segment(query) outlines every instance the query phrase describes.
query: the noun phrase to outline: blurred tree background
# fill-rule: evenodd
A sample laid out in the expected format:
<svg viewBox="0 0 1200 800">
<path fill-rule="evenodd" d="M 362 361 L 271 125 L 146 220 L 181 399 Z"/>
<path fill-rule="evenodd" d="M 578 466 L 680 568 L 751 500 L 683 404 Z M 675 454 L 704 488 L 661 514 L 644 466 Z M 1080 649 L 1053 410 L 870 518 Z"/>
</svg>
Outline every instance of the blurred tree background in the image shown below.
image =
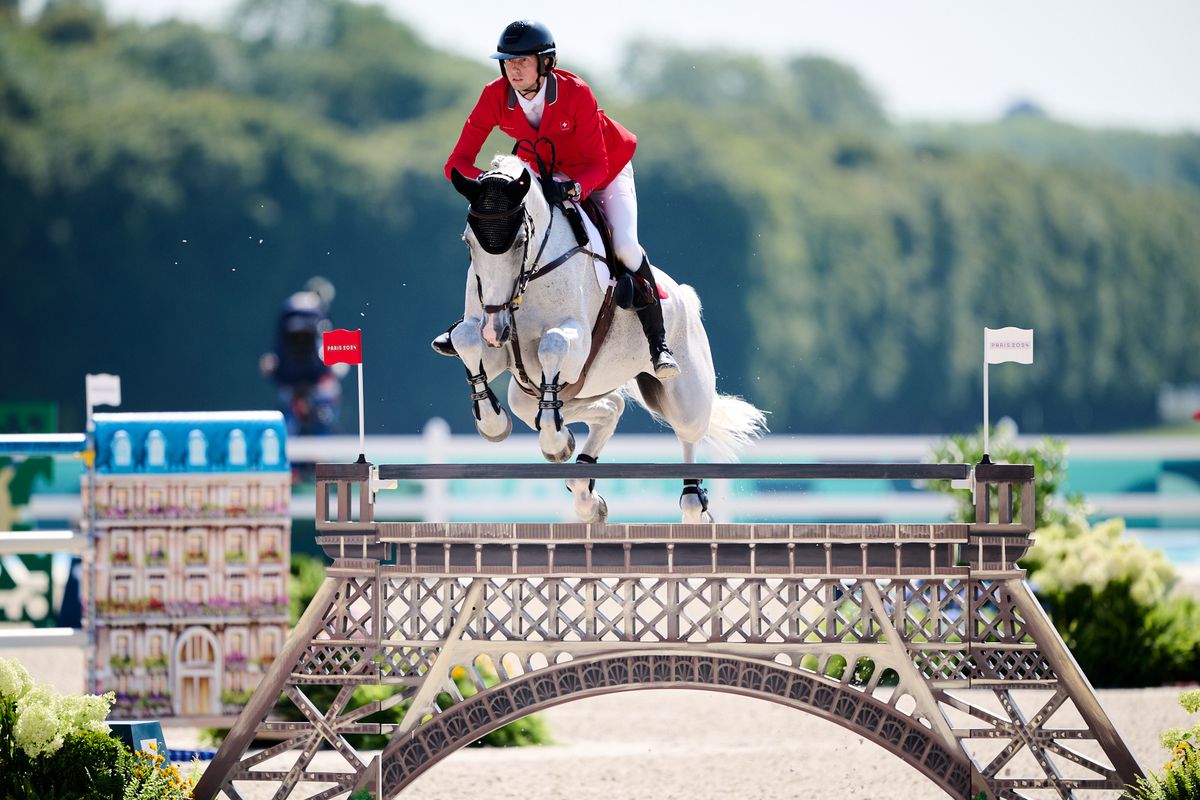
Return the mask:
<svg viewBox="0 0 1200 800">
<path fill-rule="evenodd" d="M 107 370 L 123 375 L 125 410 L 196 410 L 271 407 L 274 393 L 256 370 L 257 355 L 270 348 L 278 304 L 316 273 L 335 283 L 334 324 L 365 331 L 368 432 L 410 433 L 436 413 L 464 432 L 472 427 L 461 367 L 430 352 L 427 341 L 460 314 L 466 253 L 460 242 L 465 206 L 442 176 L 442 164 L 493 65 L 441 53 L 379 7 L 338 0 L 247 0 L 221 31 L 173 21 L 152 25 L 112 22 L 96 0 L 52 0 L 31 20 L 0 3 L 0 359 L 0 401 L 56 400 L 64 431 L 82 428 L 82 374 Z M 609 112 L 637 133 L 641 234 L 652 260 L 701 293 L 722 387 L 770 411 L 777 433 L 940 432 L 975 427 L 980 406 L 982 326 L 1034 327 L 1038 357 L 1033 367 L 992 371 L 992 402 L 1028 430 L 1101 431 L 1154 423 L 1159 386 L 1200 381 L 1200 225 L 1200 136 L 1081 129 L 1057 122 L 1028 102 L 988 125 L 896 125 L 852 67 L 814 56 L 777 64 L 739 53 L 692 52 L 660 43 L 632 42 L 617 86 L 591 81 Z M 630 415 L 624 430 L 650 429 L 646 415 Z M 482 154 L 508 151 L 511 143 L 496 135 Z"/>
</svg>

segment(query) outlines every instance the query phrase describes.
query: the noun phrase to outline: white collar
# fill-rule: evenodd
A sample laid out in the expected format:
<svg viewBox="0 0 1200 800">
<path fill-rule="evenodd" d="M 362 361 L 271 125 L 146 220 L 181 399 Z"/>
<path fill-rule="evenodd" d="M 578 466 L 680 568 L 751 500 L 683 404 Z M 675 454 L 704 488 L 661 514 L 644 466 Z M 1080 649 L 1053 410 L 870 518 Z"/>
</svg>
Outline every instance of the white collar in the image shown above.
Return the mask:
<svg viewBox="0 0 1200 800">
<path fill-rule="evenodd" d="M 544 107 L 548 80 L 543 79 L 538 93 L 531 99 L 527 99 L 519 92 L 514 91 L 515 95 L 523 110 L 528 111 L 532 110 L 536 108 Z"/>
</svg>

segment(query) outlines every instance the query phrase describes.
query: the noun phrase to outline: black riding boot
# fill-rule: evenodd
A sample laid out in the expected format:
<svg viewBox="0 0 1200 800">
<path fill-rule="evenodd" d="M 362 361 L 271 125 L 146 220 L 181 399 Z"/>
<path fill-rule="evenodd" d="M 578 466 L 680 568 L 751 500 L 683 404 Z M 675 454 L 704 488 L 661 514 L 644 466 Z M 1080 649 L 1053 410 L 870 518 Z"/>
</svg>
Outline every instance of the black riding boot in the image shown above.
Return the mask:
<svg viewBox="0 0 1200 800">
<path fill-rule="evenodd" d="M 451 340 L 451 334 L 455 327 L 463 321 L 461 319 L 452 325 L 443 333 L 431 341 L 431 346 L 435 352 L 445 356 L 456 357 L 457 353 Z"/>
<path fill-rule="evenodd" d="M 637 311 L 645 335 L 647 339 L 656 378 L 665 379 L 679 375 L 681 370 L 665 340 L 665 330 L 661 302 L 659 301 L 657 288 L 648 258 L 644 257 L 636 274 L 649 284 L 652 302 Z"/>
</svg>

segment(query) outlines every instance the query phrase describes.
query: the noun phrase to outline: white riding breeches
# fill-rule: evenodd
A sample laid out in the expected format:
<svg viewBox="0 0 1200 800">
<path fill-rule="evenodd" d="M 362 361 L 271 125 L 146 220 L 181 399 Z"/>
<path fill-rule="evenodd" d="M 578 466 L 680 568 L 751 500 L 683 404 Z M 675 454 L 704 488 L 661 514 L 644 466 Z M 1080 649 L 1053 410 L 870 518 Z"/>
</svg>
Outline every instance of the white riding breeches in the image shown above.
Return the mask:
<svg viewBox="0 0 1200 800">
<path fill-rule="evenodd" d="M 607 186 L 593 193 L 604 213 L 611 230 L 613 249 L 625 268 L 632 272 L 636 272 L 640 266 L 643 256 L 637 233 L 637 202 L 633 167 L 630 161 Z"/>
</svg>

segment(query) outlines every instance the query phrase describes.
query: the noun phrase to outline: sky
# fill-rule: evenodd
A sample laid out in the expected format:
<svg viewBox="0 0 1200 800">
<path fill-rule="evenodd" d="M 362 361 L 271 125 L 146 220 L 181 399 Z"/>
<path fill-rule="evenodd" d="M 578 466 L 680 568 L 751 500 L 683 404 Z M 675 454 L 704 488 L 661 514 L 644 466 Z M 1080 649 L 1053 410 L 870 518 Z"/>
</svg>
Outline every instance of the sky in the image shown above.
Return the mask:
<svg viewBox="0 0 1200 800">
<path fill-rule="evenodd" d="M 1032 100 L 1057 118 L 1097 127 L 1126 127 L 1165 132 L 1200 131 L 1200 7 L 1198 0 L 741 0 L 719 4 L 704 0 L 609 0 L 604 3 L 484 0 L 381 0 L 394 16 L 411 24 L 433 44 L 486 61 L 505 25 L 517 15 L 545 22 L 555 34 L 562 64 L 615 82 L 625 43 L 637 36 L 698 50 L 713 48 L 755 51 L 774 61 L 801 54 L 825 55 L 855 66 L 897 121 L 980 121 L 994 119 L 1016 100 Z M 113 17 L 156 21 L 172 15 L 213 24 L 221 24 L 237 0 L 104 0 Z M 41 4 L 36 0 L 26 0 L 26 11 Z"/>
</svg>

